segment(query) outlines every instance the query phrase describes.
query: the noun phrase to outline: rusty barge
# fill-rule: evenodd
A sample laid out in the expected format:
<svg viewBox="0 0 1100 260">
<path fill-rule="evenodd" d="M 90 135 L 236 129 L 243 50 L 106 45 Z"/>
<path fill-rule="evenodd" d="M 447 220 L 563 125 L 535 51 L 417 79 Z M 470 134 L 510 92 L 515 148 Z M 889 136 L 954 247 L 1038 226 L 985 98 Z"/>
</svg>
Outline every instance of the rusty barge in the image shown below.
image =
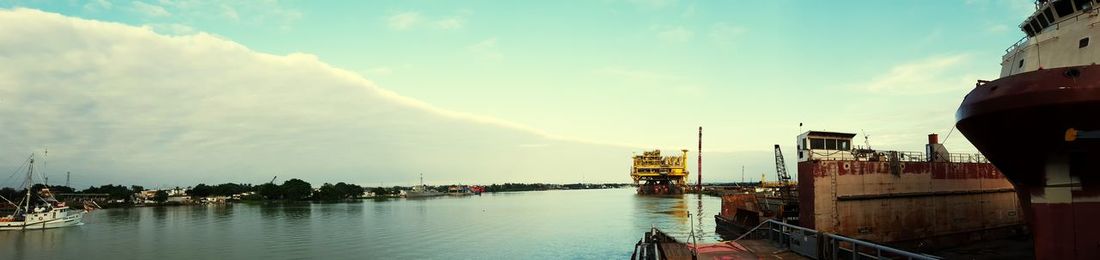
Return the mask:
<svg viewBox="0 0 1100 260">
<path fill-rule="evenodd" d="M 795 201 L 791 201 L 764 186 L 753 192 L 730 193 L 722 196 L 722 210 L 715 218 L 721 231 L 735 235 L 742 233 L 770 219 L 820 232 L 844 236 L 856 239 L 900 246 L 916 250 L 931 250 L 978 240 L 1011 236 L 1026 231 L 1019 197 L 1008 179 L 981 155 L 949 153 L 934 134 L 930 135 L 924 152 L 884 151 L 852 146 L 852 133 L 809 131 L 798 136 L 796 141 L 798 168 Z M 785 213 L 783 204 L 797 203 L 797 218 L 778 218 Z"/>
<path fill-rule="evenodd" d="M 938 140 L 938 134 L 929 134 L 925 152 L 881 151 L 851 146 L 855 134 L 832 132 L 810 131 L 797 136 L 800 226 L 816 230 L 879 243 L 910 245 L 911 248 L 940 247 L 1020 233 L 1024 220 L 1018 197 L 1008 179 L 981 155 L 950 153 Z"/>
</svg>

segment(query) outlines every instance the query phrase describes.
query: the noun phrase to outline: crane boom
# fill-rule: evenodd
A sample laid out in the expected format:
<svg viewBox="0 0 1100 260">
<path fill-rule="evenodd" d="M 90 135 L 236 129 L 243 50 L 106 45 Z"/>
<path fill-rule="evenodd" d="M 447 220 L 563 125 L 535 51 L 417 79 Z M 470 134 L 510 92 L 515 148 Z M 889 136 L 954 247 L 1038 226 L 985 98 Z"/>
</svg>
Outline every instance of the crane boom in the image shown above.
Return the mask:
<svg viewBox="0 0 1100 260">
<path fill-rule="evenodd" d="M 776 164 L 776 171 L 778 180 L 780 184 L 780 193 L 781 198 L 785 201 L 791 201 L 797 199 L 794 191 L 791 186 L 792 186 L 791 177 L 787 171 L 785 165 L 785 161 L 780 147 L 777 143 L 774 147 Z"/>
<path fill-rule="evenodd" d="M 798 196 L 790 177 L 785 166 L 785 161 L 780 147 L 777 143 L 774 147 L 776 164 L 776 169 L 778 180 L 780 183 L 780 195 L 783 202 L 780 213 L 778 215 L 783 222 L 787 223 L 798 224 Z"/>
<path fill-rule="evenodd" d="M 776 164 L 776 169 L 778 180 L 781 184 L 786 185 L 789 183 L 791 178 L 788 173 L 785 167 L 785 163 L 784 158 L 782 154 L 780 146 L 777 143 L 774 147 Z"/>
</svg>

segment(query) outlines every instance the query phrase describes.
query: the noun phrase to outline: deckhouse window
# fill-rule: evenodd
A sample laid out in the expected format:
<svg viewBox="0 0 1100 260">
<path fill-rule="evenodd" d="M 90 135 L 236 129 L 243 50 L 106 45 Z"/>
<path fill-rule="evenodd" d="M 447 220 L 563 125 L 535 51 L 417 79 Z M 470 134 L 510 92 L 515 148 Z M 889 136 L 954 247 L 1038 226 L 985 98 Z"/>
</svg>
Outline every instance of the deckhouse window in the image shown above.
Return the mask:
<svg viewBox="0 0 1100 260">
<path fill-rule="evenodd" d="M 1049 24 L 1047 19 L 1043 16 L 1036 16 L 1036 20 L 1039 22 L 1039 26 L 1042 28 L 1046 28 Z"/>
<path fill-rule="evenodd" d="M 1042 31 L 1043 27 L 1041 27 L 1038 21 L 1038 19 L 1032 19 L 1032 20 L 1029 25 L 1031 26 L 1033 31 L 1036 33 L 1038 33 Z"/>
<path fill-rule="evenodd" d="M 1077 10 L 1086 10 L 1091 9 L 1092 5 L 1091 0 L 1075 0 L 1075 2 Z"/>
<path fill-rule="evenodd" d="M 1074 12 L 1073 5 L 1070 0 L 1062 0 L 1053 2 L 1053 7 L 1060 18 L 1061 17 L 1065 17 Z"/>
<path fill-rule="evenodd" d="M 1089 45 L 1089 42 L 1090 38 L 1088 37 L 1086 37 L 1079 40 L 1079 48 L 1083 48 Z"/>
<path fill-rule="evenodd" d="M 1044 9 L 1043 13 L 1047 20 L 1051 22 L 1055 22 L 1055 18 L 1050 8 L 1046 8 L 1048 9 Z"/>
<path fill-rule="evenodd" d="M 848 140 L 838 140 L 838 150 L 840 150 L 845 151 L 850 150 L 850 141 Z"/>
<path fill-rule="evenodd" d="M 837 150 L 837 140 L 835 139 L 826 139 L 826 149 L 829 150 Z"/>
<path fill-rule="evenodd" d="M 1019 62 L 1018 67 L 1021 68 L 1024 66 L 1024 59 L 1023 59 L 1019 60 Z"/>
<path fill-rule="evenodd" d="M 825 141 L 824 139 L 812 138 L 814 139 L 810 139 L 810 140 L 811 146 L 810 144 L 811 149 L 825 149 Z"/>
</svg>

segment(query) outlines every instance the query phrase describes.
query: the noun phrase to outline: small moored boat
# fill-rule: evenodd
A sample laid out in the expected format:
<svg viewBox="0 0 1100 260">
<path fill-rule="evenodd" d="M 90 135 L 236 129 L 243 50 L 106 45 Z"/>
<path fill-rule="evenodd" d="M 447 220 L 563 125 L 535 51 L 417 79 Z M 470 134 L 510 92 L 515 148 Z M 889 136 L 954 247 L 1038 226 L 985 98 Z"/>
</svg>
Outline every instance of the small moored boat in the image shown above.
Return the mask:
<svg viewBox="0 0 1100 260">
<path fill-rule="evenodd" d="M 81 225 L 84 214 L 93 208 L 89 205 L 85 205 L 84 209 L 72 209 L 63 202 L 57 201 L 47 185 L 35 193 L 32 189 L 34 182 L 34 157 L 32 153 L 27 163 L 27 174 L 24 183 L 24 196 L 17 203 L 5 197 L 0 196 L 4 201 L 14 207 L 14 211 L 0 218 L 0 230 L 16 230 L 39 229 L 55 228 Z"/>
</svg>

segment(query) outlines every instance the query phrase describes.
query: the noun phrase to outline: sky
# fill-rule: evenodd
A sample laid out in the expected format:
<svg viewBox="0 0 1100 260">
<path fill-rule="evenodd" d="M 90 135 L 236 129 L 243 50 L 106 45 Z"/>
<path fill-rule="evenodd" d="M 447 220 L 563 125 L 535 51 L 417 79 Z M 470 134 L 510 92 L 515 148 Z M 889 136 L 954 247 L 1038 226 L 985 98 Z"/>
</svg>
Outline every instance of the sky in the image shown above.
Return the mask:
<svg viewBox="0 0 1100 260">
<path fill-rule="evenodd" d="M 528 182 L 629 182 L 630 155 L 649 149 L 690 150 L 694 169 L 698 126 L 704 127 L 704 181 L 757 181 L 763 173 L 774 180 L 773 144 L 783 145 L 789 168 L 794 169 L 794 139 L 801 131 L 820 130 L 858 133 L 875 149 L 922 151 L 928 133 L 939 133 L 951 152 L 976 152 L 963 136 L 952 130 L 956 108 L 977 79 L 996 79 L 1004 49 L 1024 36 L 1016 27 L 1033 9 L 1029 1 L 987 0 L 949 1 L 683 1 L 671 0 L 517 1 L 0 1 L 0 169 L 11 175 L 32 151 L 45 158 L 45 171 L 54 181 L 71 171 L 73 187 L 114 183 L 164 187 L 223 182 L 256 183 L 297 178 L 316 183 L 341 181 L 370 186 L 416 184 L 421 173 L 428 184 Z M 18 185 L 18 178 L 9 177 L 0 186 Z"/>
</svg>

